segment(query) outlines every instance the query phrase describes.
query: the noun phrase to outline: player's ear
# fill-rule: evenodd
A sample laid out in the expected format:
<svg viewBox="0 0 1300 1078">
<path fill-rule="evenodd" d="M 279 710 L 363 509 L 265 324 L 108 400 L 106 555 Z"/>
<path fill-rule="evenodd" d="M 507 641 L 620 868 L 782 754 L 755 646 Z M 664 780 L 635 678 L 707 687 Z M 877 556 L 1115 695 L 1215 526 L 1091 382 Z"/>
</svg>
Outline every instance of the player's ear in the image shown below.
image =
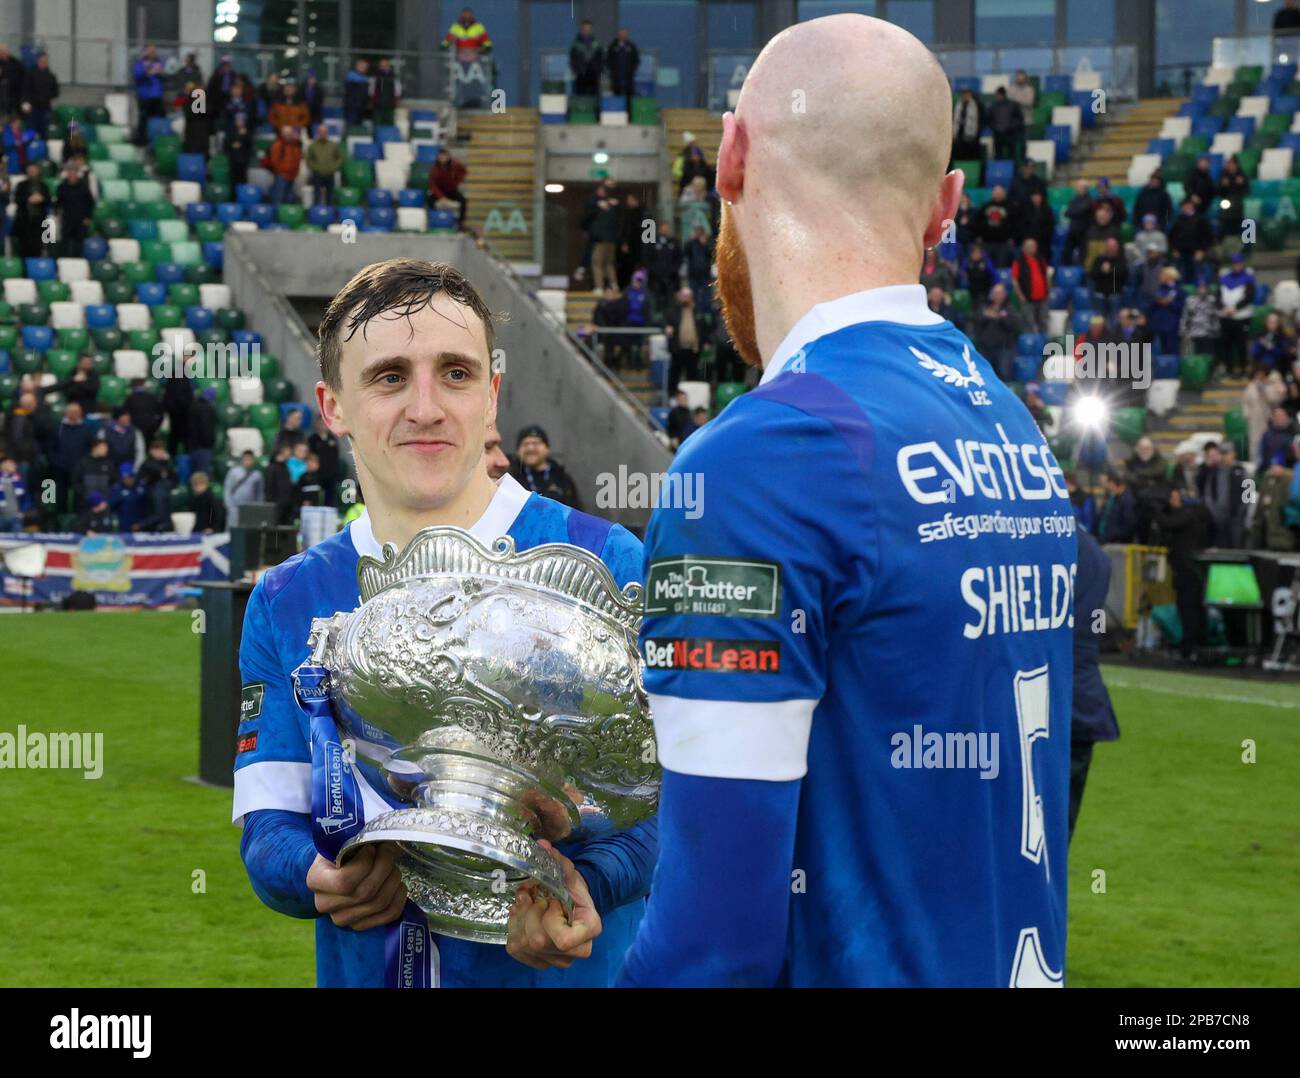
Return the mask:
<svg viewBox="0 0 1300 1078">
<path fill-rule="evenodd" d="M 954 220 L 959 207 L 965 176 L 964 172 L 958 169 L 954 169 L 945 175 L 935 198 L 923 240 L 924 248 L 936 247 L 942 241 L 945 232 Z"/>
<path fill-rule="evenodd" d="M 315 390 L 318 409 L 328 429 L 338 437 L 349 437 L 350 433 L 338 398 L 325 382 L 319 381 L 316 385 Z"/>
<path fill-rule="evenodd" d="M 743 191 L 745 162 L 747 147 L 746 133 L 733 112 L 723 114 L 723 134 L 718 155 L 715 186 L 720 196 L 727 202 L 735 202 L 739 200 Z"/>
<path fill-rule="evenodd" d="M 489 398 L 488 407 L 485 417 L 485 424 L 490 425 L 496 422 L 499 391 L 501 380 L 501 372 L 497 371 L 492 374 L 489 384 Z"/>
</svg>

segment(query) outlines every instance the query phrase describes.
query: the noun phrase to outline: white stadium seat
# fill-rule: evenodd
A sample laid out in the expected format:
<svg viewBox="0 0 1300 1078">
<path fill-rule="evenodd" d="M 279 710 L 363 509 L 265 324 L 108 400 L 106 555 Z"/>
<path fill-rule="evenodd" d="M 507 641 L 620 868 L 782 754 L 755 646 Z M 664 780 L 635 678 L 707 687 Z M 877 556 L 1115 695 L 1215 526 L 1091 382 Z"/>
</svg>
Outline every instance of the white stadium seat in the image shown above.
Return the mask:
<svg viewBox="0 0 1300 1078">
<path fill-rule="evenodd" d="M 67 301 L 58 301 L 50 304 L 50 324 L 53 329 L 85 328 L 84 308 L 80 303 Z"/>
<path fill-rule="evenodd" d="M 1300 133 L 1300 111 L 1297 111 L 1293 116 L 1291 126 L 1289 130 L 1292 133 Z"/>
<path fill-rule="evenodd" d="M 149 374 L 149 356 L 143 351 L 127 349 L 113 351 L 114 372 L 117 376 L 127 380 L 138 378 L 147 378 Z"/>
<path fill-rule="evenodd" d="M 245 451 L 252 451 L 255 456 L 260 456 L 264 448 L 264 443 L 261 431 L 255 427 L 232 427 L 227 430 L 227 443 L 230 456 L 237 458 Z"/>
<path fill-rule="evenodd" d="M 233 221 L 229 226 L 230 230 L 245 232 L 255 232 L 259 230 L 258 226 L 255 222 L 247 221 Z"/>
<path fill-rule="evenodd" d="M 1258 121 L 1268 114 L 1271 100 L 1266 96 L 1246 96 L 1241 98 L 1236 115 L 1240 117 L 1249 117 L 1254 118 Z"/>
<path fill-rule="evenodd" d="M 1209 150 L 1210 154 L 1221 154 L 1227 157 L 1241 152 L 1244 144 L 1244 136 L 1238 132 L 1220 132 L 1214 136 Z"/>
<path fill-rule="evenodd" d="M 627 113 L 623 111 L 608 110 L 601 112 L 599 122 L 601 126 L 612 127 L 624 127 L 630 125 L 630 121 Z"/>
<path fill-rule="evenodd" d="M 410 165 L 384 160 L 374 162 L 375 176 L 375 186 L 381 189 L 397 192 L 404 188 Z"/>
<path fill-rule="evenodd" d="M 231 306 L 231 293 L 228 285 L 217 283 L 206 283 L 199 285 L 200 305 L 214 311 Z"/>
<path fill-rule="evenodd" d="M 1174 139 L 1177 143 L 1191 135 L 1192 121 L 1190 117 L 1167 117 L 1163 121 L 1159 137 Z"/>
<path fill-rule="evenodd" d="M 196 344 L 195 333 L 187 327 L 172 327 L 160 331 L 160 343 L 168 347 L 171 356 L 175 358 L 184 359 L 190 354 L 189 350 Z"/>
<path fill-rule="evenodd" d="M 426 210 L 416 207 L 398 207 L 396 211 L 396 230 L 403 232 L 423 232 L 427 230 L 428 219 Z"/>
<path fill-rule="evenodd" d="M 1131 160 L 1128 171 L 1127 178 L 1128 185 L 1139 186 L 1145 185 L 1153 172 L 1160 167 L 1162 158 L 1159 154 L 1135 154 Z"/>
<path fill-rule="evenodd" d="M 1054 173 L 1056 150 L 1056 143 L 1051 140 L 1028 140 L 1026 144 L 1026 155 L 1029 159 L 1040 162 L 1044 165 L 1047 181 L 1051 180 Z"/>
<path fill-rule="evenodd" d="M 1271 306 L 1288 315 L 1294 315 L 1296 311 L 1300 309 L 1300 283 L 1293 279 L 1278 282 L 1269 298 Z"/>
<path fill-rule="evenodd" d="M 1076 92 L 1090 92 L 1101 88 L 1101 73 L 1094 69 L 1080 69 L 1075 71 L 1072 82 L 1072 89 Z"/>
<path fill-rule="evenodd" d="M 1293 150 L 1288 147 L 1264 149 L 1258 168 L 1258 180 L 1285 180 L 1291 176 Z"/>
<path fill-rule="evenodd" d="M 414 158 L 414 153 L 409 142 L 389 142 L 384 144 L 384 161 L 401 164 L 405 168 L 409 168 L 411 162 Z"/>
<path fill-rule="evenodd" d="M 1079 106 L 1068 105 L 1064 106 L 1055 106 L 1052 111 L 1052 125 L 1067 126 L 1071 128 L 1071 146 L 1076 145 L 1079 139 L 1082 123 L 1082 112 Z"/>
<path fill-rule="evenodd" d="M 116 263 L 133 262 L 139 261 L 140 251 L 139 241 L 131 238 L 113 238 L 108 240 L 110 260 Z"/>
<path fill-rule="evenodd" d="M 89 262 L 83 258 L 57 258 L 57 264 L 58 280 L 68 283 L 75 281 L 90 279 L 90 269 Z"/>
<path fill-rule="evenodd" d="M 131 122 L 131 113 L 130 96 L 125 93 L 109 93 L 105 95 L 104 106 L 109 114 L 111 123 L 117 126 L 128 126 Z"/>
<path fill-rule="evenodd" d="M 83 306 L 98 305 L 104 302 L 103 286 L 98 280 L 79 280 L 70 283 L 70 293 L 73 300 Z"/>
<path fill-rule="evenodd" d="M 142 330 L 151 328 L 152 324 L 151 312 L 147 305 L 140 303 L 125 303 L 117 305 L 118 327 L 124 332 L 131 330 Z"/>
<path fill-rule="evenodd" d="M 1069 311 L 1065 309 L 1053 310 L 1048 311 L 1048 336 L 1054 337 L 1066 335 L 1069 319 Z"/>
<path fill-rule="evenodd" d="M 174 206 L 182 207 L 202 200 L 202 187 L 198 182 L 176 180 L 170 184 L 170 200 Z"/>
<path fill-rule="evenodd" d="M 988 74 L 981 77 L 981 94 L 988 95 L 994 94 L 998 88 L 1006 88 L 1010 86 L 1012 82 L 1011 76 L 1007 74 Z"/>
<path fill-rule="evenodd" d="M 12 306 L 23 304 L 33 304 L 37 302 L 38 293 L 35 281 L 27 278 L 9 278 L 4 280 L 4 300 Z"/>
<path fill-rule="evenodd" d="M 260 378 L 246 378 L 234 377 L 229 379 L 231 402 L 240 406 L 246 406 L 263 403 L 263 386 Z"/>
<path fill-rule="evenodd" d="M 688 398 L 688 407 L 693 411 L 697 408 L 709 406 L 710 384 L 706 382 L 694 381 L 681 381 L 677 387 L 678 391 L 684 391 Z"/>
<path fill-rule="evenodd" d="M 1228 65 L 1214 65 L 1208 69 L 1203 80 L 1205 85 L 1214 85 L 1225 87 L 1231 85 L 1235 77 L 1235 67 Z"/>
<path fill-rule="evenodd" d="M 1163 415 L 1176 407 L 1180 382 L 1176 379 L 1161 379 L 1152 381 L 1147 393 L 1147 408 L 1156 415 Z"/>
</svg>

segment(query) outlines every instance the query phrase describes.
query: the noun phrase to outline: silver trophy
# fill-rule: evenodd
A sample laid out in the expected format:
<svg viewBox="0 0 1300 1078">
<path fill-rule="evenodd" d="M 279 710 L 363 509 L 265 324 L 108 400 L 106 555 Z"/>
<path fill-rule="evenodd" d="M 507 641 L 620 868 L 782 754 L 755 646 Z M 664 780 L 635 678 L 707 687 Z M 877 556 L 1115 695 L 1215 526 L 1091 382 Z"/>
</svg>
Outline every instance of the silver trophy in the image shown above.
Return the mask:
<svg viewBox="0 0 1300 1078">
<path fill-rule="evenodd" d="M 395 841 L 403 851 L 399 863 L 406 887 L 436 933 L 487 943 L 505 943 L 507 918 L 518 886 L 534 879 L 571 911 L 572 903 L 557 859 L 536 840 L 584 840 L 629 827 L 656 811 L 660 775 L 637 641 L 641 615 L 640 584 L 628 584 L 621 592 L 601 560 L 579 547 L 556 543 L 517 553 L 512 538 L 499 538 L 490 550 L 462 528 L 439 526 L 421 530 L 400 553 L 389 543 L 382 561 L 362 556 L 358 568 L 361 604 L 356 610 L 312 622 L 313 659 L 330 670 L 331 703 L 343 742 L 377 767 L 406 806 L 371 817 L 340 852 L 340 864 L 367 842 Z"/>
</svg>

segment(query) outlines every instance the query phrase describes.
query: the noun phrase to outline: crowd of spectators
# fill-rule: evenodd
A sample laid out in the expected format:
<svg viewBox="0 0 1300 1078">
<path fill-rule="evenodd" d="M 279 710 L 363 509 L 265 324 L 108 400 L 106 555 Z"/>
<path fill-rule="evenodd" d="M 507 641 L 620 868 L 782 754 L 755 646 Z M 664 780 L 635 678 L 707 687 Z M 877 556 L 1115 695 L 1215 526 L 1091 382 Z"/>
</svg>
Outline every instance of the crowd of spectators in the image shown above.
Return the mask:
<svg viewBox="0 0 1300 1078">
<path fill-rule="evenodd" d="M 602 74 L 606 76 L 610 95 L 624 98 L 630 114 L 636 74 L 640 66 L 640 54 L 627 29 L 619 28 L 613 41 L 604 47 L 596 38 L 591 20 L 583 20 L 570 47 L 569 65 L 573 78 L 573 92 L 575 96 L 594 98 L 599 106 Z"/>
</svg>

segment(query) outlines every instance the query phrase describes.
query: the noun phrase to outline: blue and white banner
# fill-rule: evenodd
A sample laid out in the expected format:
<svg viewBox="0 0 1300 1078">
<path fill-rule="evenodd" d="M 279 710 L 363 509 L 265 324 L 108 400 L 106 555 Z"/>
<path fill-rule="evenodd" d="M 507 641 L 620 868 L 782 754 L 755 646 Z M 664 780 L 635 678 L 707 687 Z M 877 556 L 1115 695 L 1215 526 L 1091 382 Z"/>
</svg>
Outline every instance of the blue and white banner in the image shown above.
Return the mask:
<svg viewBox="0 0 1300 1078">
<path fill-rule="evenodd" d="M 100 607 L 153 608 L 173 606 L 195 582 L 229 579 L 229 532 L 208 534 L 138 533 L 84 535 L 76 533 L 0 534 L 0 605 L 59 602 L 75 591 L 93 592 Z"/>
</svg>

